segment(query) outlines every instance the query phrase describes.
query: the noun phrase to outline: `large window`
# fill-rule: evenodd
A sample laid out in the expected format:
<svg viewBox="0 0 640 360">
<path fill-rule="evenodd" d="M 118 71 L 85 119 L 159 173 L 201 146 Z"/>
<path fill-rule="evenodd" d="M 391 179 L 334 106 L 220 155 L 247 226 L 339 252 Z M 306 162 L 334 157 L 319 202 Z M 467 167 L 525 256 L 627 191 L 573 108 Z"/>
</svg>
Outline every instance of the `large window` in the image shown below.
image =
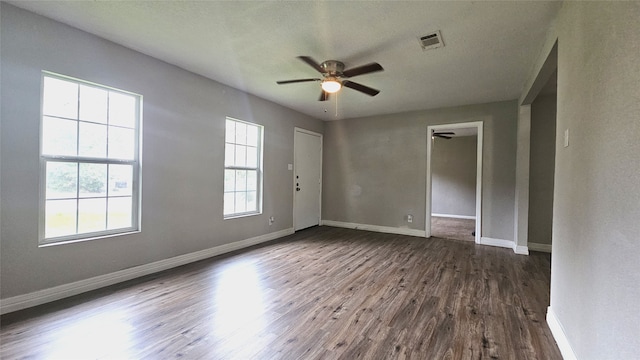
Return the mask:
<svg viewBox="0 0 640 360">
<path fill-rule="evenodd" d="M 40 238 L 41 245 L 72 240 L 84 239 L 139 230 L 139 149 L 141 102 L 141 96 L 130 93 L 44 72 L 43 81 L 41 129 L 41 164 L 42 188 L 41 193 L 42 209 Z"/>
<path fill-rule="evenodd" d="M 226 118 L 225 153 L 224 194 L 224 217 L 226 218 L 257 214 L 261 213 L 262 156 L 262 126 L 241 121 L 234 119 Z"/>
</svg>

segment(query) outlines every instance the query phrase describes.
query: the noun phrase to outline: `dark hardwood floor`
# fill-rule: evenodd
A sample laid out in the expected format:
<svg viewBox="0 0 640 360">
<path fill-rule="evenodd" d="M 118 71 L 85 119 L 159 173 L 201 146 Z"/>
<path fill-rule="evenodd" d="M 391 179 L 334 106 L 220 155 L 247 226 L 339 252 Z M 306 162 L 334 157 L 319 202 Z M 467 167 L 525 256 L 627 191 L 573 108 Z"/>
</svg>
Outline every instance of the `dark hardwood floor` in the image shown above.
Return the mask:
<svg viewBox="0 0 640 360">
<path fill-rule="evenodd" d="M 464 219 L 432 216 L 431 225 L 431 235 L 435 237 L 449 239 L 458 240 L 475 241 L 475 236 L 473 234 L 475 230 L 475 219 Z"/>
<path fill-rule="evenodd" d="M 423 238 L 317 226 L 276 241 L 38 307 L 4 315 L 0 320 L 0 359 L 167 359 L 171 358 L 206 359 L 562 359 L 545 321 L 545 314 L 549 299 L 550 258 L 548 254 L 532 252 L 530 256 L 515 255 L 510 249 L 481 246 L 462 241 Z"/>
</svg>

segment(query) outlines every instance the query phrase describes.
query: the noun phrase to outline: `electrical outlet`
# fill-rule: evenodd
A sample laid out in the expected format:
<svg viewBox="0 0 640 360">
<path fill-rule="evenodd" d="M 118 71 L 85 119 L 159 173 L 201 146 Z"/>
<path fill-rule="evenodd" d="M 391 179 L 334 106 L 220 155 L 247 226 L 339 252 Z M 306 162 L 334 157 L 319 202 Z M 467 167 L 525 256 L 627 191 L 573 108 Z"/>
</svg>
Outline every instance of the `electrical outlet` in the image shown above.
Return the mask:
<svg viewBox="0 0 640 360">
<path fill-rule="evenodd" d="M 407 221 L 408 223 L 412 223 L 413 219 L 413 216 L 410 214 L 408 214 L 407 217 Z"/>
<path fill-rule="evenodd" d="M 275 221 L 274 217 L 272 216 L 270 217 L 269 218 L 269 225 L 272 225 Z"/>
</svg>

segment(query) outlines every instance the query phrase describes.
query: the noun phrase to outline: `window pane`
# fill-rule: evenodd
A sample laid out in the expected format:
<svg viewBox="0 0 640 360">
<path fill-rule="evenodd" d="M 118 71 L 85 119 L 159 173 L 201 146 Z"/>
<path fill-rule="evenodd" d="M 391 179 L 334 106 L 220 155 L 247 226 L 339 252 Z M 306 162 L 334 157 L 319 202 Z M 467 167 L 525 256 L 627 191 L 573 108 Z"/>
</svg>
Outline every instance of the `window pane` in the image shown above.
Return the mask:
<svg viewBox="0 0 640 360">
<path fill-rule="evenodd" d="M 233 165 L 240 166 L 246 166 L 246 147 L 242 145 L 235 145 L 235 151 L 236 149 L 235 156 L 235 164 Z"/>
<path fill-rule="evenodd" d="M 76 234 L 76 200 L 47 200 L 45 206 L 45 237 L 48 238 Z"/>
<path fill-rule="evenodd" d="M 111 91 L 109 93 L 109 125 L 114 125 L 123 126 L 131 128 L 135 128 L 136 110 L 136 98 L 133 96 Z"/>
<path fill-rule="evenodd" d="M 98 164 L 80 163 L 79 182 L 79 197 L 93 197 L 106 196 L 107 174 L 107 164 Z"/>
<path fill-rule="evenodd" d="M 225 140 L 226 142 L 235 143 L 235 126 L 236 122 L 231 120 L 226 120 L 226 127 Z"/>
<path fill-rule="evenodd" d="M 229 215 L 234 213 L 235 211 L 235 199 L 234 192 L 230 192 L 228 193 L 224 193 L 224 207 L 223 214 L 225 215 Z"/>
<path fill-rule="evenodd" d="M 257 190 L 257 171 L 247 171 L 247 188 L 245 189 L 253 191 Z"/>
<path fill-rule="evenodd" d="M 261 137 L 262 127 L 237 121 L 227 118 L 225 125 L 225 153 L 224 212 L 225 216 L 237 214 L 244 214 L 258 211 L 259 204 L 258 189 L 260 159 Z M 229 167 L 252 168 L 257 170 L 249 170 L 229 169 Z"/>
<path fill-rule="evenodd" d="M 115 165 L 111 164 L 113 165 L 109 165 L 109 196 L 131 196 L 133 192 L 133 166 L 129 165 Z"/>
<path fill-rule="evenodd" d="M 236 122 L 236 143 L 239 144 L 246 144 L 247 136 L 247 125 L 243 123 L 239 122 Z"/>
<path fill-rule="evenodd" d="M 236 170 L 235 187 L 235 191 L 245 191 L 247 187 L 246 182 L 246 175 L 247 171 L 243 170 Z"/>
<path fill-rule="evenodd" d="M 257 200 L 256 195 L 257 197 L 257 192 L 255 191 L 250 191 L 246 193 L 247 206 L 246 211 L 250 212 L 251 211 L 257 211 Z"/>
<path fill-rule="evenodd" d="M 106 198 L 100 198 L 98 199 L 80 199 L 78 207 L 78 233 L 101 231 L 106 229 Z"/>
<path fill-rule="evenodd" d="M 77 121 L 66 120 L 48 117 L 44 117 L 43 121 L 42 140 L 42 153 L 46 155 L 69 155 L 73 156 L 77 155 Z"/>
<path fill-rule="evenodd" d="M 57 162 L 46 162 L 46 199 L 76 198 L 77 194 L 77 163 Z"/>
<path fill-rule="evenodd" d="M 236 192 L 235 195 L 235 209 L 236 213 L 241 213 L 246 212 L 246 196 L 244 192 Z"/>
<path fill-rule="evenodd" d="M 132 227 L 132 198 L 130 197 L 108 198 L 108 217 L 107 228 L 110 229 L 127 228 Z"/>
<path fill-rule="evenodd" d="M 107 129 L 106 125 L 95 124 L 83 122 L 79 122 L 79 145 L 78 154 L 79 156 L 94 157 L 98 157 L 102 158 L 106 157 L 107 145 Z"/>
<path fill-rule="evenodd" d="M 44 190 L 44 215 L 40 225 L 45 238 L 83 239 L 88 236 L 99 236 L 110 230 L 136 227 L 139 202 L 138 191 L 134 191 L 140 165 L 137 159 L 140 133 L 139 128 L 141 101 L 139 96 L 85 82 L 43 73 L 42 115 L 41 120 L 41 158 L 44 162 L 43 172 Z"/>
<path fill-rule="evenodd" d="M 108 157 L 114 159 L 118 159 L 133 160 L 135 153 L 135 131 L 132 129 L 121 128 L 109 126 L 108 141 Z"/>
<path fill-rule="evenodd" d="M 235 163 L 235 145 L 231 144 L 225 144 L 225 166 L 233 166 Z"/>
<path fill-rule="evenodd" d="M 257 148 L 255 147 L 247 147 L 246 150 L 246 165 L 247 167 L 256 168 L 258 167 L 258 157 Z"/>
<path fill-rule="evenodd" d="M 258 145 L 258 127 L 256 126 L 248 126 L 247 129 L 247 142 L 246 140 L 247 145 L 257 147 Z"/>
<path fill-rule="evenodd" d="M 235 170 L 225 170 L 224 189 L 225 192 L 228 192 L 235 191 Z"/>
<path fill-rule="evenodd" d="M 107 122 L 107 101 L 108 91 L 100 89 L 95 87 L 80 85 L 80 114 L 79 119 L 87 121 L 105 123 Z"/>
<path fill-rule="evenodd" d="M 44 77 L 43 109 L 43 115 L 46 115 L 62 117 L 73 119 L 77 119 L 78 115 L 78 86 L 76 83 L 48 77 Z"/>
</svg>

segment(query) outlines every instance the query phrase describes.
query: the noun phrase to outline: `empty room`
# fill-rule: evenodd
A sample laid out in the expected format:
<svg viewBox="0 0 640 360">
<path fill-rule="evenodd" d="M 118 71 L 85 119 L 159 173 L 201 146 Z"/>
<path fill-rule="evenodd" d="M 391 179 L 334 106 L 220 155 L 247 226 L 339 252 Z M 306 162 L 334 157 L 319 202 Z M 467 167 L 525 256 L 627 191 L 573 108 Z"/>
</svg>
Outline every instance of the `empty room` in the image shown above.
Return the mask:
<svg viewBox="0 0 640 360">
<path fill-rule="evenodd" d="M 284 1 L 91 1 L 0 1 L 0 358 L 5 359 L 569 359 L 636 359 L 640 357 L 640 66 L 640 2 L 522 1 Z"/>
</svg>

